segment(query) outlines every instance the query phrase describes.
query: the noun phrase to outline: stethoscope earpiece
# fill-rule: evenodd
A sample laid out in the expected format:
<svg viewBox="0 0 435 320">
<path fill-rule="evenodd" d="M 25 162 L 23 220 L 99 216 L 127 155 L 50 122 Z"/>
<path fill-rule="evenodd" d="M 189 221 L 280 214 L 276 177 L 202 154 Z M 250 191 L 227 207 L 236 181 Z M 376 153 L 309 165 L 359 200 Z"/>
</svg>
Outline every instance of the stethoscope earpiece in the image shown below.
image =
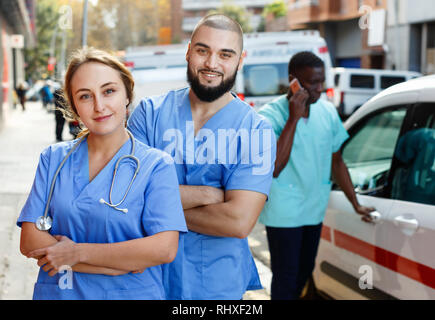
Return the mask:
<svg viewBox="0 0 435 320">
<path fill-rule="evenodd" d="M 128 209 L 126 208 L 118 208 L 116 207 L 120 204 L 114 205 L 107 202 L 102 198 L 101 197 L 99 201 L 102 205 L 103 204 L 109 205 L 108 206 L 113 208 L 124 213 L 128 213 Z"/>
</svg>

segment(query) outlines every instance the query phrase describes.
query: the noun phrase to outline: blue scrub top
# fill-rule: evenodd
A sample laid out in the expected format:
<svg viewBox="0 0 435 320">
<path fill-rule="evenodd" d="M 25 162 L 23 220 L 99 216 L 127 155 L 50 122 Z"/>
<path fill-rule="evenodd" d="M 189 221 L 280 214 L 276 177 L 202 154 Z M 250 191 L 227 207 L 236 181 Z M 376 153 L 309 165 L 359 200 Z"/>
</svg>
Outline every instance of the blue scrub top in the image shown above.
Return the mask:
<svg viewBox="0 0 435 320">
<path fill-rule="evenodd" d="M 259 192 L 268 195 L 272 179 L 276 149 L 276 138 L 270 125 L 249 106 L 236 97 L 219 111 L 194 135 L 193 123 L 189 97 L 189 87 L 160 96 L 143 99 L 133 112 L 128 122 L 128 128 L 138 139 L 151 146 L 166 151 L 173 157 L 176 166 L 179 185 L 199 185 L 210 186 L 227 190 L 247 190 Z M 171 278 L 169 282 L 181 289 L 170 298 L 177 299 L 241 299 L 246 290 L 262 289 L 256 267 L 246 239 L 210 236 L 190 231 L 184 236 L 184 256 L 178 255 L 172 265 L 182 277 Z"/>
<path fill-rule="evenodd" d="M 66 236 L 78 243 L 113 243 L 145 237 L 164 231 L 187 231 L 179 193 L 179 187 L 172 159 L 166 154 L 156 149 L 151 148 L 136 140 L 135 156 L 140 160 L 140 169 L 125 200 L 119 207 L 129 209 L 126 214 L 99 202 L 100 198 L 108 200 L 115 164 L 119 157 L 131 153 L 131 139 L 127 141 L 110 161 L 91 182 L 89 182 L 88 147 L 86 138 L 66 161 L 57 178 L 49 210 L 53 223 L 50 234 Z M 73 272 L 72 289 L 60 289 L 59 280 L 65 281 L 65 274 L 57 274 L 51 278 L 41 267 L 34 290 L 33 299 L 86 299 L 101 300 L 114 299 L 118 300 L 129 299 L 166 299 L 162 280 L 164 268 L 160 265 L 148 268 L 143 273 L 114 276 Z M 35 178 L 30 194 L 18 220 L 17 225 L 21 227 L 22 222 L 35 222 L 38 217 L 43 215 L 52 179 L 60 163 L 72 147 L 78 140 L 53 145 L 44 150 L 41 155 Z M 134 173 L 135 163 L 130 159 L 124 159 L 119 166 L 112 194 L 112 203 L 117 203 L 122 199 Z"/>
<path fill-rule="evenodd" d="M 329 102 L 319 99 L 316 103 L 311 105 L 309 119 L 302 118 L 298 121 L 294 138 L 290 159 L 278 177 L 273 179 L 269 199 L 262 211 L 259 221 L 267 226 L 276 227 L 286 227 L 290 228 L 308 225 L 319 225 L 323 220 L 328 202 L 331 188 L 331 174 L 332 154 L 338 151 L 344 141 L 349 137 L 334 106 Z M 280 136 L 289 117 L 289 104 L 285 95 L 276 99 L 259 110 L 260 114 L 266 117 L 275 131 L 276 137 Z"/>
</svg>

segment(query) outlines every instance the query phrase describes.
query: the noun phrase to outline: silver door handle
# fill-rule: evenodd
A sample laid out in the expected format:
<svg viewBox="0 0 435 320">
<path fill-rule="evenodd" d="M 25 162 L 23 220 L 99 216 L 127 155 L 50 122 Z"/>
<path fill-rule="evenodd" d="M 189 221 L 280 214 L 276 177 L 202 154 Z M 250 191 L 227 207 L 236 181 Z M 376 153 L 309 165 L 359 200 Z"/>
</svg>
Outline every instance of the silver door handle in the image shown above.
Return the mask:
<svg viewBox="0 0 435 320">
<path fill-rule="evenodd" d="M 369 213 L 370 216 L 372 220 L 372 222 L 376 223 L 380 221 L 381 221 L 382 217 L 382 216 L 379 212 L 375 211 L 373 211 Z"/>
<path fill-rule="evenodd" d="M 405 216 L 401 215 L 394 218 L 394 221 L 397 226 L 401 227 L 405 234 L 411 235 L 415 233 L 419 227 L 419 223 L 417 219 L 413 218 L 408 218 Z"/>
</svg>

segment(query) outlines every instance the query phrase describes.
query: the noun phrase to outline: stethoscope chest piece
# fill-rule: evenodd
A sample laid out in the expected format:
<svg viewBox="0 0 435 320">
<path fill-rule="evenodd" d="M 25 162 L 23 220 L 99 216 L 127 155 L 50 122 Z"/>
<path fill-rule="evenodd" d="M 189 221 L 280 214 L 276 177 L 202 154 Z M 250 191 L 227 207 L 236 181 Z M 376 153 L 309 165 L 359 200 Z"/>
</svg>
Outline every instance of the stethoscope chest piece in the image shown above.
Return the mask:
<svg viewBox="0 0 435 320">
<path fill-rule="evenodd" d="M 47 231 L 51 229 L 52 225 L 52 218 L 49 216 L 40 216 L 36 221 L 35 226 L 36 224 L 37 229 L 38 229 L 42 231 Z"/>
</svg>

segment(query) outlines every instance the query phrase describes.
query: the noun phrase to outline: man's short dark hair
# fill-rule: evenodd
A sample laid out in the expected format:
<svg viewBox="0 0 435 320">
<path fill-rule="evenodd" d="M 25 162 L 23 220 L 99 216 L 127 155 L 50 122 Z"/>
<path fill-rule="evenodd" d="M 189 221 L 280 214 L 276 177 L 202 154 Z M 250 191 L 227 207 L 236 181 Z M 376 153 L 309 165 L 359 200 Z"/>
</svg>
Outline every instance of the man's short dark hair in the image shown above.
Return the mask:
<svg viewBox="0 0 435 320">
<path fill-rule="evenodd" d="M 288 70 L 290 76 L 290 74 L 294 75 L 297 71 L 306 67 L 314 68 L 318 68 L 323 67 L 325 66 L 323 61 L 316 55 L 313 53 L 309 51 L 304 51 L 296 54 L 291 58 L 289 63 Z"/>
<path fill-rule="evenodd" d="M 193 38 L 197 30 L 202 26 L 207 26 L 212 28 L 230 31 L 238 33 L 239 38 L 239 45 L 243 51 L 243 32 L 241 27 L 239 23 L 233 19 L 225 15 L 221 14 L 211 14 L 202 18 L 197 24 L 192 32 L 191 39 Z"/>
</svg>

